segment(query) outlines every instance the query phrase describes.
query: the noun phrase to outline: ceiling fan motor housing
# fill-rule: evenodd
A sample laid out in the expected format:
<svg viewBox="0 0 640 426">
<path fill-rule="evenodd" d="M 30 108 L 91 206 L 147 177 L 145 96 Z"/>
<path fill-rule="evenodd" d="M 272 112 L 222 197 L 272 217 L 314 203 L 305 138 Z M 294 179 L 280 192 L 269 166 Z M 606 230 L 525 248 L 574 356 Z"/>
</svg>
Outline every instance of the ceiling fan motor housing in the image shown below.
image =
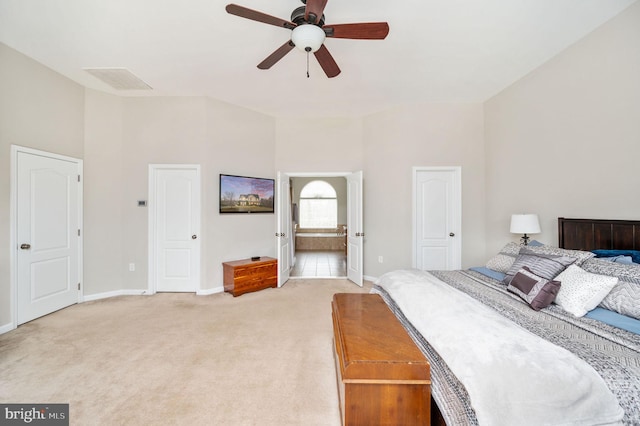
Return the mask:
<svg viewBox="0 0 640 426">
<path fill-rule="evenodd" d="M 291 21 L 297 25 L 305 24 L 310 22 L 305 20 L 305 16 L 306 6 L 302 6 L 297 8 L 292 12 L 291 17 Z M 316 25 L 322 27 L 325 22 L 325 15 L 323 14 L 318 21 Z M 311 17 L 312 18 L 311 22 L 315 21 L 313 14 Z"/>
</svg>

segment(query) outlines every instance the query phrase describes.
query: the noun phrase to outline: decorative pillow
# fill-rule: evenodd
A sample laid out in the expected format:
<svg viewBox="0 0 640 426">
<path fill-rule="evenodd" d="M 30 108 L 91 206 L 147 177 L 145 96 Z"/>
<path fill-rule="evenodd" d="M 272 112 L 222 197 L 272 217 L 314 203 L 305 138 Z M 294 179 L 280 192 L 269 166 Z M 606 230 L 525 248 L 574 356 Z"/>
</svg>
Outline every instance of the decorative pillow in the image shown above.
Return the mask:
<svg viewBox="0 0 640 426">
<path fill-rule="evenodd" d="M 517 272 L 507 286 L 507 290 L 511 291 L 526 301 L 533 309 L 537 311 L 548 306 L 553 302 L 561 287 L 561 283 L 557 281 L 551 281 L 533 274 L 529 268 L 525 266 Z"/>
<path fill-rule="evenodd" d="M 604 308 L 619 313 L 619 314 L 640 320 L 640 285 L 618 280 L 618 282 L 600 304 Z"/>
<path fill-rule="evenodd" d="M 525 248 L 521 248 L 520 254 L 507 272 L 503 284 L 508 284 L 516 273 L 525 266 L 533 273 L 538 276 L 548 280 L 552 280 L 569 265 L 573 264 L 577 260 L 573 257 L 546 255 L 542 255 L 534 254 Z"/>
<path fill-rule="evenodd" d="M 621 280 L 632 282 L 634 282 L 640 285 L 640 265 L 634 264 L 629 265 L 607 261 L 599 258 L 593 258 L 583 263 L 582 268 L 589 272 L 605 275 L 618 277 Z"/>
<path fill-rule="evenodd" d="M 536 254 L 540 254 L 573 257 L 577 259 L 575 265 L 579 266 L 588 259 L 595 257 L 594 253 L 588 251 L 572 250 L 543 245 L 544 246 L 527 246 L 527 249 Z"/>
<path fill-rule="evenodd" d="M 618 282 L 618 278 L 609 276 L 590 273 L 575 265 L 570 265 L 561 273 L 555 279 L 561 282 L 561 288 L 554 302 L 559 305 L 566 311 L 577 317 L 582 317 L 589 311 L 595 308 L 607 295 Z"/>
<path fill-rule="evenodd" d="M 521 246 L 519 243 L 514 242 L 510 242 L 503 247 L 498 254 L 490 259 L 485 266 L 488 268 L 498 272 L 506 273 L 512 265 L 519 253 Z"/>
<path fill-rule="evenodd" d="M 611 262 L 604 259 L 594 258 L 585 262 L 582 266 L 586 271 L 594 273 L 617 277 L 620 281 L 611 291 L 600 304 L 604 308 L 632 318 L 640 319 L 640 265 L 636 264 L 629 265 Z"/>
<path fill-rule="evenodd" d="M 597 258 L 605 258 L 619 256 L 631 256 L 633 263 L 640 263 L 640 251 L 636 250 L 609 250 L 599 249 L 592 251 Z"/>
</svg>

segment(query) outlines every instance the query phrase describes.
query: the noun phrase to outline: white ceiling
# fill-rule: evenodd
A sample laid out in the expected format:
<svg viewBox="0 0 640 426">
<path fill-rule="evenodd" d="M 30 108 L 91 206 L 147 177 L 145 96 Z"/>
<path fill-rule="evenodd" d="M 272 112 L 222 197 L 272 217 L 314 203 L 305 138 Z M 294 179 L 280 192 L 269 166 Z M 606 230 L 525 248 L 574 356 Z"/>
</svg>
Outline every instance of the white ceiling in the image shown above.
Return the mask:
<svg viewBox="0 0 640 426">
<path fill-rule="evenodd" d="M 632 4 L 635 0 L 330 0 L 325 9 L 326 24 L 387 21 L 390 27 L 389 36 L 383 41 L 327 39 L 325 44 L 343 72 L 335 78 L 328 79 L 312 55 L 310 59 L 310 78 L 306 78 L 306 55 L 295 49 L 269 70 L 260 70 L 255 66 L 291 37 L 288 30 L 226 14 L 225 5 L 230 2 L 289 20 L 292 10 L 302 5 L 301 0 L 188 0 L 0 0 L 0 41 L 87 87 L 124 96 L 206 96 L 276 116 L 320 115 L 329 116 L 360 116 L 408 103 L 429 102 L 482 102 L 516 81 Z M 124 67 L 153 87 L 153 91 L 116 91 L 82 69 L 90 67 Z"/>
</svg>

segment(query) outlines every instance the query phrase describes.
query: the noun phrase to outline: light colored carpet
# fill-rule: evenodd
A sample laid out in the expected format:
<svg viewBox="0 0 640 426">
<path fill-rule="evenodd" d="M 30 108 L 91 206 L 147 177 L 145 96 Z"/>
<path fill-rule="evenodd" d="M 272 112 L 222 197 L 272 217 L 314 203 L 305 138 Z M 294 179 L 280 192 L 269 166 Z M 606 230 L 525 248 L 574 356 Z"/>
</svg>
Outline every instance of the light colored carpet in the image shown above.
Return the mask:
<svg viewBox="0 0 640 426">
<path fill-rule="evenodd" d="M 340 425 L 340 419 L 332 347 L 331 297 L 336 292 L 368 292 L 372 285 L 367 281 L 363 289 L 345 280 L 291 280 L 279 289 L 269 289 L 234 297 L 226 293 L 208 296 L 174 293 L 162 293 L 152 296 L 125 296 L 75 305 L 26 324 L 0 336 L 0 401 L 22 403 L 69 403 L 71 425 L 140 425 L 144 424 L 241 425 Z"/>
</svg>

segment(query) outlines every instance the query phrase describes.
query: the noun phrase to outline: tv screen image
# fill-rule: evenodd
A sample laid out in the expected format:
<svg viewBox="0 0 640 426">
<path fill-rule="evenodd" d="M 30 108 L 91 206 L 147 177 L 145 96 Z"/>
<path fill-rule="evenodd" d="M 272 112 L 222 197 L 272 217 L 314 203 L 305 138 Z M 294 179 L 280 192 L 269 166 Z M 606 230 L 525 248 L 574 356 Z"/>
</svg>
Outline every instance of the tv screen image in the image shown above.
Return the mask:
<svg viewBox="0 0 640 426">
<path fill-rule="evenodd" d="M 219 209 L 220 213 L 274 213 L 274 195 L 275 183 L 274 179 L 240 176 L 220 174 L 220 192 Z"/>
</svg>

